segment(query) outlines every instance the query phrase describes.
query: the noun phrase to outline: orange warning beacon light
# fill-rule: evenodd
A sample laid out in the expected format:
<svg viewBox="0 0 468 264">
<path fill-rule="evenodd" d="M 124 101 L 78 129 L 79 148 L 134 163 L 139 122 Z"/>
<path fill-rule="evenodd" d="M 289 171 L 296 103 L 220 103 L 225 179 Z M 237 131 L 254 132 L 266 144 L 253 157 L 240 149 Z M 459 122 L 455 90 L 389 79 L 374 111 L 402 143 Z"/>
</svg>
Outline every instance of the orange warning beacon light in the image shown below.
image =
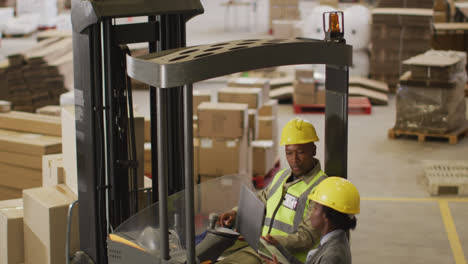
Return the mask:
<svg viewBox="0 0 468 264">
<path fill-rule="evenodd" d="M 335 12 L 324 12 L 323 15 L 323 29 L 325 33 L 325 40 L 330 41 L 336 41 L 340 42 L 344 41 L 344 19 L 343 12 L 341 11 L 337 11 Z M 326 27 L 326 15 L 328 15 L 328 27 Z"/>
</svg>

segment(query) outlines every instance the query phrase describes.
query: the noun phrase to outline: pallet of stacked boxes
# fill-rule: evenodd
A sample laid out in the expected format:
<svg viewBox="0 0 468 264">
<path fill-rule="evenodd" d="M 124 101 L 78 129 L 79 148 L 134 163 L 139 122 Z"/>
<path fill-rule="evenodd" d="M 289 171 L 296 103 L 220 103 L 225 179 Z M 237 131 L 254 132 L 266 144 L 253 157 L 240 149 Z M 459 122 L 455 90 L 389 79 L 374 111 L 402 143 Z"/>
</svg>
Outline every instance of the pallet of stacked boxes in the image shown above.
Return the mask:
<svg viewBox="0 0 468 264">
<path fill-rule="evenodd" d="M 8 57 L 8 62 L 0 67 L 0 100 L 7 100 L 12 102 L 13 109 L 22 111 L 33 112 L 40 107 L 53 104 L 59 104 L 59 98 L 61 94 L 73 88 L 73 69 L 72 42 L 71 38 L 52 38 L 40 42 L 32 48 L 19 54 L 13 54 Z"/>
<path fill-rule="evenodd" d="M 21 190 L 31 188 L 42 186 L 42 155 L 62 153 L 61 125 L 60 118 L 50 116 L 20 112 L 13 111 L 5 113 L 0 113 L 0 200 L 19 198 L 23 195 Z"/>
<path fill-rule="evenodd" d="M 408 66 L 410 70 L 401 77 L 400 84 L 397 94 L 396 109 L 397 107 L 396 123 L 394 129 L 389 130 L 389 136 L 394 137 L 401 135 L 412 135 L 414 131 L 420 141 L 424 141 L 426 137 L 442 137 L 453 134 L 454 138 L 449 137 L 449 143 L 456 143 L 458 135 L 468 131 L 468 127 L 466 119 L 466 104 L 464 98 L 464 88 L 467 80 L 465 68 L 466 62 L 466 53 L 462 52 L 448 51 L 436 51 L 432 50 L 404 61 L 404 64 Z"/>
<path fill-rule="evenodd" d="M 209 197 L 203 196 L 203 193 L 207 191 L 204 182 L 209 182 L 220 177 L 228 175 L 235 175 L 242 180 L 247 181 L 251 181 L 252 169 L 250 160 L 252 156 L 251 152 L 252 150 L 248 143 L 248 104 L 222 103 L 210 103 L 204 102 L 198 106 L 198 126 L 200 138 L 199 155 L 199 170 L 201 187 L 200 191 L 202 198 L 201 205 L 199 209 L 204 212 L 215 212 L 224 205 L 224 201 L 209 201 Z"/>
<path fill-rule="evenodd" d="M 371 29 L 371 40 L 372 44 L 370 73 L 373 78 L 388 83 L 391 92 L 395 92 L 399 77 L 405 70 L 401 62 L 411 57 L 429 50 L 431 46 L 433 9 L 399 8 L 375 8 L 372 12 L 373 23 Z"/>
<path fill-rule="evenodd" d="M 273 23 L 273 21 L 278 20 L 300 20 L 299 1 L 297 0 L 271 0 L 270 3 L 270 16 L 269 23 L 270 29 L 272 29 Z"/>
<path fill-rule="evenodd" d="M 293 84 L 294 90 L 293 97 L 293 101 L 295 105 L 325 105 L 325 89 L 320 89 L 316 84 L 314 77 L 314 70 L 302 70 L 296 69 L 295 76 L 295 80 Z"/>
<path fill-rule="evenodd" d="M 232 174 L 244 175 L 247 177 L 252 174 L 248 170 L 248 159 L 249 155 L 248 136 L 248 106 L 245 104 L 221 103 L 205 103 L 199 104 L 198 111 L 198 126 L 200 138 L 199 161 L 200 182 L 225 175 Z"/>
</svg>

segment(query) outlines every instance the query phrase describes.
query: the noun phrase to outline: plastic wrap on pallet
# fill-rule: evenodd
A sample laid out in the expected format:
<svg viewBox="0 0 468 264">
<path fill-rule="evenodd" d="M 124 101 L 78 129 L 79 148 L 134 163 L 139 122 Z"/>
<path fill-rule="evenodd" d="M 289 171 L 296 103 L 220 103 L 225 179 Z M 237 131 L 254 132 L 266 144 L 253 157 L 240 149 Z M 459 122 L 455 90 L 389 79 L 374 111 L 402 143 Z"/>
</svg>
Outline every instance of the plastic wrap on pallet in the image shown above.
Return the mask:
<svg viewBox="0 0 468 264">
<path fill-rule="evenodd" d="M 466 103 L 464 97 L 464 88 L 467 80 L 466 73 L 464 71 L 457 74 L 454 88 L 424 87 L 420 87 L 404 85 L 400 85 L 397 92 L 396 109 L 396 123 L 395 128 L 398 129 L 428 133 L 444 134 L 458 128 L 466 118 Z"/>
</svg>

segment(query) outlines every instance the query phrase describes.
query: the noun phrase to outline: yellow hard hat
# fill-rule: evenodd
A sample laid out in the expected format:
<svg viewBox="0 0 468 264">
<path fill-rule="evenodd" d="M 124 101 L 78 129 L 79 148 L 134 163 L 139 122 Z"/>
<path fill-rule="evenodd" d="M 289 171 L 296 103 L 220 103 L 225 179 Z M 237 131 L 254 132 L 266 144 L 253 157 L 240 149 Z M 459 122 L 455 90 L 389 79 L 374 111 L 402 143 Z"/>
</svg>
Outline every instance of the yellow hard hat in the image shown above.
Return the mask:
<svg viewBox="0 0 468 264">
<path fill-rule="evenodd" d="M 311 200 L 340 212 L 353 215 L 360 213 L 360 197 L 359 193 L 357 189 L 352 183 L 345 179 L 340 177 L 328 177 L 320 183 L 308 197 Z"/>
<path fill-rule="evenodd" d="M 298 144 L 302 144 L 319 141 L 319 139 L 316 133 L 314 126 L 309 122 L 299 118 L 294 118 L 287 123 L 284 127 L 282 131 L 280 143 L 281 146 Z"/>
</svg>

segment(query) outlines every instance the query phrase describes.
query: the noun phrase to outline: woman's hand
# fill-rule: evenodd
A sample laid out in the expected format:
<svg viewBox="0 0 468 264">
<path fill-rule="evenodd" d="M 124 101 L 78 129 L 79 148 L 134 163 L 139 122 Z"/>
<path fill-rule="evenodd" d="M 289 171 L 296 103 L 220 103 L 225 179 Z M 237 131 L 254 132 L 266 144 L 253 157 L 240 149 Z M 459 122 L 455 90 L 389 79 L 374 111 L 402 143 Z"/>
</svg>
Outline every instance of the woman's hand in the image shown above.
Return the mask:
<svg viewBox="0 0 468 264">
<path fill-rule="evenodd" d="M 275 245 L 275 246 L 278 245 L 278 241 L 273 237 L 269 234 L 268 234 L 265 236 L 260 237 L 265 240 L 268 244 Z"/>
</svg>

